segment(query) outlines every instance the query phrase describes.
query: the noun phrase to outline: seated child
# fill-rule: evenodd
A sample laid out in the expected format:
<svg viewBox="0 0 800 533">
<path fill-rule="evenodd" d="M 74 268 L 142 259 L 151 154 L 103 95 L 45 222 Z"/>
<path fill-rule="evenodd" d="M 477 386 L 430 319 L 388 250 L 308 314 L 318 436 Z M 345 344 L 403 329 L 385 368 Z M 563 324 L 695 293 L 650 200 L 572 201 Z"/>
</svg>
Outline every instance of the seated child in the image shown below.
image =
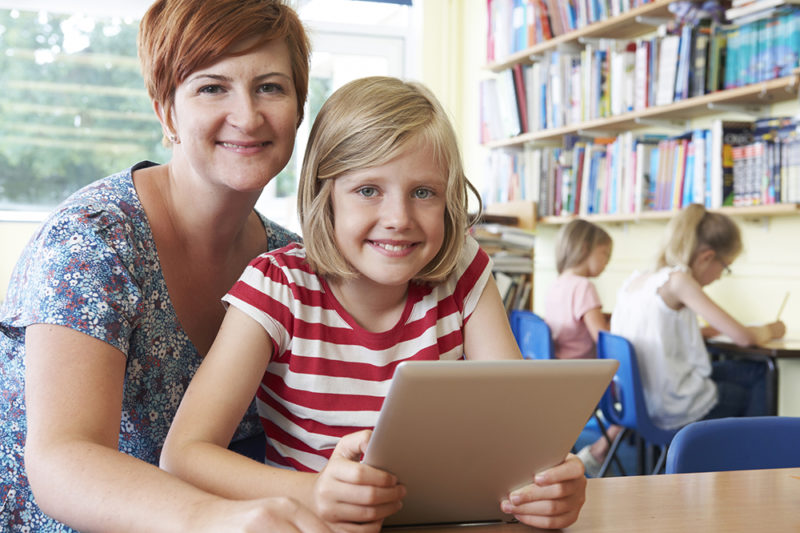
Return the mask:
<svg viewBox="0 0 800 533">
<path fill-rule="evenodd" d="M 760 344 L 785 335 L 785 325 L 779 321 L 759 326 L 744 326 L 707 296 L 703 288 L 721 277 L 742 251 L 742 242 L 738 226 L 726 215 L 707 211 L 702 205 L 692 203 L 671 219 L 667 229 L 667 239 L 652 271 L 634 273 L 620 288 L 611 322 L 611 331 L 628 339 L 636 350 L 648 411 L 655 424 L 666 429 L 674 429 L 700 419 L 736 416 L 765 415 L 765 368 L 763 362 L 731 360 L 711 362 L 698 321 L 699 315 L 715 330 L 728 336 L 741 346 Z"/>
<path fill-rule="evenodd" d="M 556 358 L 595 358 L 598 332 L 610 330 L 607 317 L 602 311 L 602 305 L 596 289 L 590 278 L 598 277 L 608 264 L 612 249 L 612 239 L 604 229 L 583 219 L 576 219 L 561 227 L 556 240 L 556 265 L 559 275 L 546 294 L 544 319 L 551 329 Z M 595 443 L 580 450 L 577 455 L 585 464 L 587 475 L 597 476 L 610 446 L 609 440 L 602 436 Z M 617 426 L 608 426 L 605 433 L 612 441 L 621 429 Z"/>
<path fill-rule="evenodd" d="M 218 336 L 186 392 L 163 448 L 162 467 L 210 491 L 235 497 L 282 495 L 300 499 L 336 530 L 378 531 L 384 518 L 400 509 L 406 490 L 394 475 L 360 463 L 396 366 L 403 360 L 521 358 L 491 272 L 491 261 L 472 238 L 466 236 L 468 191 L 475 192 L 465 177 L 454 132 L 441 105 L 424 86 L 386 77 L 371 77 L 345 84 L 326 101 L 312 127 L 299 183 L 298 208 L 305 241 L 256 257 L 224 299 L 230 306 Z M 570 454 L 564 462 L 531 478 L 531 484 L 511 492 L 499 504 L 503 510 L 530 526 L 564 528 L 576 520 L 586 493 L 583 466 Z M 259 464 L 226 449 L 232 433 L 255 394 L 267 441 L 267 464 Z"/>
<path fill-rule="evenodd" d="M 595 346 L 599 330 L 609 331 L 608 321 L 602 310 L 602 305 L 596 289 L 591 279 L 600 275 L 608 264 L 612 249 L 612 240 L 608 233 L 600 227 L 582 219 L 575 219 L 562 227 L 557 236 L 556 249 L 556 267 L 559 275 L 546 294 L 544 319 L 552 331 L 556 358 L 586 358 L 595 356 Z"/>
</svg>

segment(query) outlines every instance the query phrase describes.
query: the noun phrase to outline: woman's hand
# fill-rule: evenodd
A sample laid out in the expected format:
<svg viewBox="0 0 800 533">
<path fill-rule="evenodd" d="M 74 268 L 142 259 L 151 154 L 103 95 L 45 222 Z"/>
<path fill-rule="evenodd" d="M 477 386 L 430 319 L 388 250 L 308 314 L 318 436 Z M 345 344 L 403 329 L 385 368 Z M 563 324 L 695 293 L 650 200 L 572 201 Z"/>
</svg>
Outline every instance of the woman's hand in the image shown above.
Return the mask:
<svg viewBox="0 0 800 533">
<path fill-rule="evenodd" d="M 586 481 L 583 464 L 574 454 L 569 454 L 564 462 L 536 475 L 533 483 L 511 493 L 507 499 L 501 502 L 501 509 L 506 513 L 511 514 L 522 523 L 539 528 L 556 529 L 567 527 L 577 520 L 580 510 L 585 501 Z"/>
<path fill-rule="evenodd" d="M 337 531 L 345 531 L 365 533 L 380 530 L 383 519 L 399 510 L 402 506 L 402 499 L 407 492 L 393 475 L 359 462 L 365 450 L 372 432 L 369 429 L 344 436 L 334 450 L 328 463 L 320 473 L 314 486 L 313 495 L 314 508 L 318 515 Z"/>
<path fill-rule="evenodd" d="M 273 497 L 257 500 L 238 501 L 221 499 L 209 505 L 204 505 L 196 515 L 196 524 L 191 527 L 190 531 L 214 533 L 223 531 L 234 533 L 300 532 L 305 533 L 331 533 L 332 531 L 319 517 L 294 499 L 283 497 Z"/>
</svg>

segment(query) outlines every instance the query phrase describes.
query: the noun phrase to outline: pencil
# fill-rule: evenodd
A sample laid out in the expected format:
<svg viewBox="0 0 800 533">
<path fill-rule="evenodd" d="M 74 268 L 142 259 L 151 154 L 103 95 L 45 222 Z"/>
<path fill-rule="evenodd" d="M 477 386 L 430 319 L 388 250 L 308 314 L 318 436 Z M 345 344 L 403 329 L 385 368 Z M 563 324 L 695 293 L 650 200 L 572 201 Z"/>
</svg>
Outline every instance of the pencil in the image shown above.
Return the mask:
<svg viewBox="0 0 800 533">
<path fill-rule="evenodd" d="M 778 311 L 776 321 L 780 320 L 781 315 L 784 309 L 788 299 L 790 293 L 787 291 Z"/>
</svg>

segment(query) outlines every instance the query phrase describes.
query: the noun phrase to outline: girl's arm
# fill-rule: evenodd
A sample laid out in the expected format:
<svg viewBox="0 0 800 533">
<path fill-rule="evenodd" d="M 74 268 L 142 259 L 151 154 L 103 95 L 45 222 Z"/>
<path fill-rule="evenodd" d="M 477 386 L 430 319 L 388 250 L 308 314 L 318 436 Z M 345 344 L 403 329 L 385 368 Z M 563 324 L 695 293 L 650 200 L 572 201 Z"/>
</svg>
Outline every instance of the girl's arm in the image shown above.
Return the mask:
<svg viewBox="0 0 800 533">
<path fill-rule="evenodd" d="M 368 531 L 379 529 L 381 520 L 399 509 L 405 492 L 392 475 L 358 462 L 369 438 L 369 432 L 360 432 L 344 437 L 337 446 L 327 466 L 318 474 L 304 473 L 268 466 L 228 450 L 227 446 L 261 382 L 271 356 L 273 345 L 263 326 L 232 305 L 227 312 L 217 337 L 187 390 L 168 434 L 161 456 L 161 467 L 210 492 L 234 499 L 258 498 L 272 496 L 290 496 L 307 505 L 329 524 L 347 522 L 353 528 Z"/>
<path fill-rule="evenodd" d="M 785 333 L 785 325 L 780 321 L 758 326 L 746 326 L 740 323 L 719 306 L 703 291 L 702 287 L 690 274 L 683 272 L 673 272 L 665 288 L 674 295 L 676 300 L 690 308 L 702 318 L 706 320 L 712 328 L 729 337 L 739 346 L 749 346 L 762 344 L 772 339 L 782 337 Z"/>
<path fill-rule="evenodd" d="M 118 443 L 125 370 L 125 355 L 106 343 L 65 327 L 36 323 L 26 328 L 26 404 L 28 428 L 25 450 L 26 471 L 37 502 L 44 512 L 80 531 L 137 531 L 148 532 L 171 531 L 270 531 L 280 527 L 308 528 L 318 532 L 328 531 L 327 527 L 307 509 L 288 499 L 233 501 L 214 496 L 184 482 L 150 464 L 118 451 Z"/>
<path fill-rule="evenodd" d="M 603 313 L 600 307 L 589 310 L 584 314 L 582 319 L 592 338 L 595 343 L 598 341 L 599 331 L 609 331 L 610 327 L 609 320 L 606 314 Z"/>
<path fill-rule="evenodd" d="M 569 454 L 564 462 L 538 474 L 532 479 L 532 483 L 513 492 L 501 504 L 502 511 L 511 514 L 521 522 L 534 527 L 554 529 L 567 527 L 576 521 L 585 499 L 586 481 L 583 464 L 574 454 Z M 464 346 L 467 359 L 521 359 L 521 354 L 511 331 L 507 316 L 494 280 L 491 276 L 472 314 L 464 327 Z"/>
<path fill-rule="evenodd" d="M 512 333 L 506 311 L 493 277 L 489 276 L 488 281 L 473 312 L 467 321 L 464 330 L 464 346 L 467 359 L 474 360 L 523 359 Z"/>
</svg>

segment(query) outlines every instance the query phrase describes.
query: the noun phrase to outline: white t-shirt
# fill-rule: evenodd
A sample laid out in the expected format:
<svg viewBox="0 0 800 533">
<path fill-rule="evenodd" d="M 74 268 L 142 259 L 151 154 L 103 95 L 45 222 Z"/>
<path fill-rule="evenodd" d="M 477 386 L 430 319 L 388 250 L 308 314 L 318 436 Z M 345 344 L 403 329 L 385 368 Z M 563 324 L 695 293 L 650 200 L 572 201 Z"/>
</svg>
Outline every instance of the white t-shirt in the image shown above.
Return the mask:
<svg viewBox="0 0 800 533">
<path fill-rule="evenodd" d="M 711 363 L 701 332 L 696 313 L 687 307 L 675 310 L 668 307 L 657 292 L 668 280 L 672 273 L 680 270 L 687 271 L 685 266 L 663 268 L 653 273 L 635 272 L 623 285 L 619 291 L 610 324 L 612 333 L 625 337 L 635 348 L 648 411 L 655 424 L 666 429 L 673 429 L 702 418 L 713 408 L 717 401 L 717 388 L 711 377 Z M 641 275 L 648 276 L 642 285 L 631 291 L 631 282 Z"/>
</svg>

